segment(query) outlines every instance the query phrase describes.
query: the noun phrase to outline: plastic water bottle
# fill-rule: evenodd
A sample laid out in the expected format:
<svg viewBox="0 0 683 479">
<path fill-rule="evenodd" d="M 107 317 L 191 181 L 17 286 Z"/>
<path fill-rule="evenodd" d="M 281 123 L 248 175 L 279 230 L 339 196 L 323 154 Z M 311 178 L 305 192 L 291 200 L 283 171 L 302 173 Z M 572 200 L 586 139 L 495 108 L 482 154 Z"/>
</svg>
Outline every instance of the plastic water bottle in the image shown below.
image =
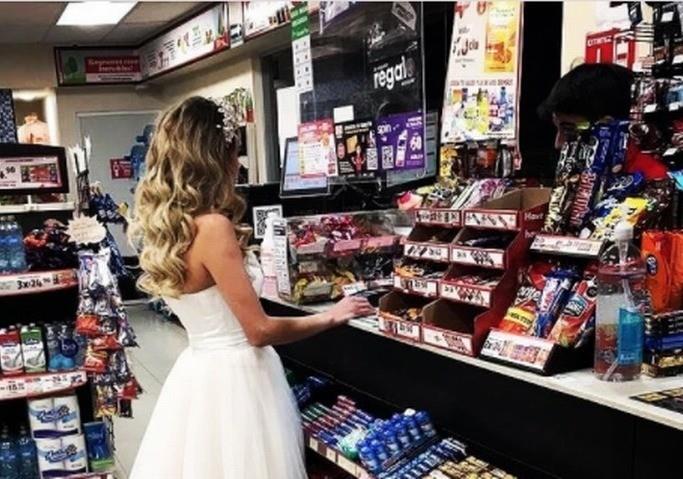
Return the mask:
<svg viewBox="0 0 683 479">
<path fill-rule="evenodd" d="M 9 217 L 8 240 L 8 247 L 10 267 L 10 272 L 17 273 L 25 271 L 27 267 L 25 250 L 23 242 L 23 233 L 20 226 L 16 221 L 14 217 Z"/>
<path fill-rule="evenodd" d="M 19 474 L 19 459 L 17 454 L 16 443 L 10 435 L 8 426 L 4 425 L 0 434 L 0 479 L 20 479 Z"/>
<path fill-rule="evenodd" d="M 31 437 L 25 425 L 20 426 L 19 436 L 17 440 L 17 450 L 19 458 L 20 471 L 19 478 L 22 479 L 36 479 L 38 476 L 38 467 L 35 443 Z"/>
<path fill-rule="evenodd" d="M 607 381 L 627 381 L 639 378 L 642 364 L 644 333 L 643 307 L 646 299 L 644 279 L 646 271 L 639 249 L 632 244 L 633 225 L 623 220 L 614 227 L 614 243 L 601 255 L 597 279 L 598 285 L 598 293 L 596 307 L 596 332 L 594 372 L 599 379 Z"/>
<path fill-rule="evenodd" d="M 2 217 L 0 220 L 0 274 L 5 274 L 10 272 L 9 260 L 8 241 L 8 224 L 6 218 Z"/>
</svg>

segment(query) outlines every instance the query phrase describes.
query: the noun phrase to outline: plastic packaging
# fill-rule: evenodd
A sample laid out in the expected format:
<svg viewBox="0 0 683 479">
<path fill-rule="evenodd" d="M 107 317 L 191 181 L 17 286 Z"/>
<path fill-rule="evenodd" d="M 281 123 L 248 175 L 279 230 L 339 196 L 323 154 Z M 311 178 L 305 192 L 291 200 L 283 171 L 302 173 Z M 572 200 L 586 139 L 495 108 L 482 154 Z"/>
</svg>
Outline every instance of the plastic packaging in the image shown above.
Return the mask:
<svg viewBox="0 0 683 479">
<path fill-rule="evenodd" d="M 599 379 L 607 381 L 627 381 L 639 378 L 642 364 L 644 324 L 642 307 L 644 303 L 645 268 L 639 251 L 631 242 L 633 235 L 633 227 L 624 213 L 622 221 L 617 223 L 614 230 L 614 243 L 601 255 L 598 273 L 598 294 L 596 308 L 596 336 L 594 370 L 595 374 Z"/>
</svg>

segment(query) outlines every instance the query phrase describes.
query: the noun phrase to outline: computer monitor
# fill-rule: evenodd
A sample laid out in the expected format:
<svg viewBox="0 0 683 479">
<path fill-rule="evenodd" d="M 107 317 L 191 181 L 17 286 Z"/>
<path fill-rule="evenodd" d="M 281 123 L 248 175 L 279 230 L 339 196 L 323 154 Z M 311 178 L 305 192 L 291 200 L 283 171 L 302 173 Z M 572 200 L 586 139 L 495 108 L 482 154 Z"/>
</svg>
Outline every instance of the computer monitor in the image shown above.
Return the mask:
<svg viewBox="0 0 683 479">
<path fill-rule="evenodd" d="M 281 197 L 321 196 L 329 194 L 329 184 L 327 175 L 311 176 L 302 176 L 299 159 L 298 142 L 298 138 L 295 137 L 286 139 L 285 152 L 280 185 L 280 193 Z"/>
</svg>

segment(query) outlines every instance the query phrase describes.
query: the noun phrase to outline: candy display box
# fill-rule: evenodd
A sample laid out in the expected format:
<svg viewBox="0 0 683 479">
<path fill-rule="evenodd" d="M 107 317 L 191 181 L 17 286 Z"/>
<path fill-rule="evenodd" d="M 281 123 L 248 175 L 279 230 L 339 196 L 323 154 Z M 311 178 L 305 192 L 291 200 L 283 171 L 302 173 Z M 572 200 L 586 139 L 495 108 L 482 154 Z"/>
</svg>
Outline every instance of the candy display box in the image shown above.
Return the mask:
<svg viewBox="0 0 683 479">
<path fill-rule="evenodd" d="M 512 191 L 495 199 L 489 200 L 479 207 L 467 209 L 463 213 L 462 224 L 467 227 L 519 231 L 535 231 L 540 230 L 543 224 L 551 190 L 547 188 L 526 188 Z"/>
<path fill-rule="evenodd" d="M 447 263 L 450 259 L 450 244 L 456 236 L 459 230 L 433 226 L 429 226 L 421 224 L 416 224 L 406 240 L 404 246 L 404 253 L 407 257 Z"/>
<path fill-rule="evenodd" d="M 421 327 L 423 309 L 431 300 L 423 297 L 405 294 L 398 291 L 392 291 L 380 298 L 379 305 L 379 329 L 383 334 L 417 342 L 421 341 L 422 336 Z M 410 309 L 416 313 L 417 320 L 412 321 L 406 320 L 406 314 L 410 314 Z"/>
<path fill-rule="evenodd" d="M 494 328 L 490 332 L 481 350 L 480 358 L 545 375 L 553 375 L 590 367 L 593 357 L 593 345 L 590 341 L 578 348 L 565 347 L 547 339 L 499 330 Z"/>
<path fill-rule="evenodd" d="M 504 273 L 487 271 L 488 274 L 482 274 L 480 268 L 453 263 L 439 283 L 439 297 L 462 303 L 466 303 L 485 308 L 490 308 L 495 303 L 501 300 L 507 304 L 511 301 L 516 288 L 517 276 L 513 270 L 509 270 Z M 467 279 L 475 276 L 486 279 L 479 284 L 475 284 Z"/>
<path fill-rule="evenodd" d="M 438 272 L 425 277 L 403 275 L 394 270 L 393 285 L 394 289 L 404 292 L 418 295 L 430 298 L 438 298 L 440 289 L 440 281 L 444 276 L 448 267 L 446 264 L 434 263 L 435 268 Z"/>
<path fill-rule="evenodd" d="M 284 299 L 297 303 L 308 303 L 326 301 L 342 297 L 344 286 L 361 282 L 366 290 L 391 281 L 392 261 L 398 249 L 399 237 L 394 231 L 394 226 L 407 222 L 406 215 L 396 211 L 378 211 L 341 214 L 308 216 L 276 219 L 273 223 L 274 257 L 278 295 Z"/>
<path fill-rule="evenodd" d="M 481 240 L 490 235 L 490 231 L 469 227 L 465 227 L 458 233 L 450 247 L 450 261 L 454 263 L 496 269 L 510 269 L 518 263 L 517 259 L 525 256 L 528 248 L 528 241 L 523 232 L 506 232 L 502 247 L 488 247 L 468 244 Z"/>
<path fill-rule="evenodd" d="M 469 356 L 477 356 L 490 328 L 496 325 L 500 320 L 502 312 L 494 309 L 485 310 L 471 305 L 454 303 L 445 299 L 440 299 L 426 306 L 423 311 L 422 338 L 423 343 L 438 347 Z"/>
</svg>

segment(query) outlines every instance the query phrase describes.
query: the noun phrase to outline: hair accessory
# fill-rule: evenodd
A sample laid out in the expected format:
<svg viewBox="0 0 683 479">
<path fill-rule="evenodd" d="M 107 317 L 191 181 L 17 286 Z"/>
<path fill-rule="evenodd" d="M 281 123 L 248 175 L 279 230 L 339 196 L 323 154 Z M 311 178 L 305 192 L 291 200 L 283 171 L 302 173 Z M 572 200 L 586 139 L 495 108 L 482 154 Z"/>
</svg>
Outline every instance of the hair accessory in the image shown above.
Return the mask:
<svg viewBox="0 0 683 479">
<path fill-rule="evenodd" d="M 219 98 L 211 98 L 218 108 L 222 116 L 222 124 L 215 125 L 223 131 L 226 142 L 230 144 L 233 143 L 237 144 L 239 141 L 239 133 L 238 135 L 239 124 L 237 110 L 227 96 Z"/>
</svg>

